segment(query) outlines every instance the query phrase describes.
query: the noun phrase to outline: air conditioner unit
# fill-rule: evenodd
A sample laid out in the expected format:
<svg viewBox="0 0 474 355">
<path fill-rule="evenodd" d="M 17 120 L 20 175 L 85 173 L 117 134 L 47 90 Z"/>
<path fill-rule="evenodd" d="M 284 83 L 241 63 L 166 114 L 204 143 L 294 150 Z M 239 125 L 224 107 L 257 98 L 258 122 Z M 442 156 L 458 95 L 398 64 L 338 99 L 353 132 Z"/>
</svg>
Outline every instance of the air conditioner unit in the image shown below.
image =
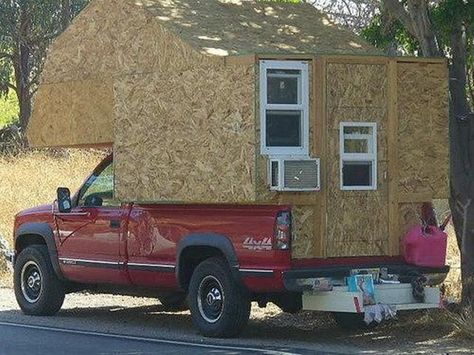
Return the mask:
<svg viewBox="0 0 474 355">
<path fill-rule="evenodd" d="M 320 190 L 320 159 L 298 158 L 290 157 L 292 158 L 285 157 L 287 158 L 271 158 L 269 162 L 269 174 L 268 172 L 270 189 L 276 191 L 316 191 Z"/>
</svg>

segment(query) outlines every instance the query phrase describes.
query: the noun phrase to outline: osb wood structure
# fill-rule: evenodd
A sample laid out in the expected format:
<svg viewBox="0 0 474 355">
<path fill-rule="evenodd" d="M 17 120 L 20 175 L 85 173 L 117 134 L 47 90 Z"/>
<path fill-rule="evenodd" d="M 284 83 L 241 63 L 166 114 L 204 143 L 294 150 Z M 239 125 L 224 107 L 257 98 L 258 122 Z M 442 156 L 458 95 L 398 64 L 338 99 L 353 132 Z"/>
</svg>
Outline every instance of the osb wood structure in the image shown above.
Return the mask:
<svg viewBox="0 0 474 355">
<path fill-rule="evenodd" d="M 387 58 L 373 55 L 379 52 L 349 32 L 339 29 L 307 4 L 281 4 L 231 0 L 192 1 L 188 0 L 94 0 L 54 44 L 50 51 L 36 99 L 29 132 L 30 142 L 36 146 L 59 146 L 114 145 L 116 196 L 123 201 L 159 202 L 284 204 L 293 206 L 293 258 L 387 255 L 399 255 L 399 240 L 408 228 L 417 222 L 416 210 L 420 203 L 447 196 L 447 70 L 444 61 L 428 59 Z M 321 158 L 321 192 L 273 192 L 268 189 L 267 158 L 260 155 L 260 134 L 258 64 L 260 59 L 303 60 L 310 62 L 310 157 Z M 341 191 L 339 171 L 339 123 L 349 121 L 378 122 L 378 187 L 376 191 Z"/>
<path fill-rule="evenodd" d="M 268 191 L 267 181 L 266 158 L 260 157 L 257 161 L 257 195 L 262 202 L 293 204 L 295 223 L 293 253 L 295 258 L 392 255 L 400 255 L 400 242 L 409 228 L 420 221 L 421 203 L 448 197 L 448 107 L 447 68 L 445 60 L 404 58 L 323 56 L 312 58 L 313 68 L 311 118 L 311 157 L 321 157 L 322 191 L 314 193 L 281 193 Z M 376 191 L 342 191 L 340 187 L 339 122 L 377 122 L 377 141 L 378 186 Z M 436 171 L 432 172 L 433 166 L 440 166 Z"/>
</svg>

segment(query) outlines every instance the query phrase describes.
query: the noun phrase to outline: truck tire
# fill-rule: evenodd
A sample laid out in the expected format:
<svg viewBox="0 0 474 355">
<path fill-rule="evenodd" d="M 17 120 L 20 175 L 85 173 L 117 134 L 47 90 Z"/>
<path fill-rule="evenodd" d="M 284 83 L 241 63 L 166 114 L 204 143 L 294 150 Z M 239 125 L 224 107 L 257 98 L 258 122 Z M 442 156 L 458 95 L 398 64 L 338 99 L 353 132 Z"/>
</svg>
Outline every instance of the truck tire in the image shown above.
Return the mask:
<svg viewBox="0 0 474 355">
<path fill-rule="evenodd" d="M 172 293 L 168 294 L 164 294 L 159 296 L 158 298 L 165 310 L 170 311 L 177 311 L 175 312 L 183 311 L 187 310 L 189 308 L 186 301 L 186 294 L 182 293 Z"/>
<path fill-rule="evenodd" d="M 19 254 L 14 267 L 14 289 L 17 302 L 24 313 L 28 315 L 39 316 L 51 316 L 57 313 L 60 309 L 64 301 L 65 295 L 65 290 L 63 285 L 57 277 L 51 264 L 47 247 L 42 245 L 34 245 L 26 248 Z"/>
<path fill-rule="evenodd" d="M 364 314 L 358 313 L 334 312 L 332 314 L 335 321 L 337 325 L 341 328 L 348 330 L 366 329 L 370 329 L 375 328 L 378 324 L 377 322 L 373 322 L 367 325 L 364 320 Z"/>
<path fill-rule="evenodd" d="M 195 325 L 204 336 L 211 337 L 233 337 L 239 335 L 248 322 L 250 314 L 251 302 L 246 289 L 236 283 L 233 278 L 227 262 L 221 258 L 214 257 L 204 261 L 196 267 L 192 275 L 189 287 L 189 304 L 193 321 Z"/>
</svg>

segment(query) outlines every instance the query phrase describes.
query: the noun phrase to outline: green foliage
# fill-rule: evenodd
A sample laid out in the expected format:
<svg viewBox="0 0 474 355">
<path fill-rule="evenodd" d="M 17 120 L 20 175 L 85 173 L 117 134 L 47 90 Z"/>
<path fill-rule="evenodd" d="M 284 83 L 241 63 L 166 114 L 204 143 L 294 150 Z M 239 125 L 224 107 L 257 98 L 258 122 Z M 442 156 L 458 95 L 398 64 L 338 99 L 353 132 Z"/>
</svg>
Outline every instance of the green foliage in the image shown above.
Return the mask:
<svg viewBox="0 0 474 355">
<path fill-rule="evenodd" d="M 63 31 L 71 19 L 87 4 L 88 0 L 0 0 L 0 99 L 8 98 L 7 102 L 11 102 L 12 98 L 11 94 L 14 90 L 21 94 L 19 104 L 22 108 L 29 107 L 33 95 L 37 87 L 39 77 L 43 66 L 46 50 L 53 39 Z M 22 122 L 26 124 L 28 117 L 22 117 Z M 11 82 L 12 75 L 15 80 Z"/>
<path fill-rule="evenodd" d="M 0 98 L 0 129 L 5 126 L 15 122 L 18 120 L 19 110 L 18 102 L 16 94 L 12 91 L 10 91 L 5 98 Z"/>
<path fill-rule="evenodd" d="M 373 45 L 386 51 L 395 45 L 406 54 L 411 55 L 415 55 L 419 47 L 419 46 L 416 40 L 402 25 L 399 21 L 394 21 L 389 25 L 383 15 L 376 15 L 373 19 L 370 25 L 363 29 L 361 33 L 366 40 Z"/>
</svg>

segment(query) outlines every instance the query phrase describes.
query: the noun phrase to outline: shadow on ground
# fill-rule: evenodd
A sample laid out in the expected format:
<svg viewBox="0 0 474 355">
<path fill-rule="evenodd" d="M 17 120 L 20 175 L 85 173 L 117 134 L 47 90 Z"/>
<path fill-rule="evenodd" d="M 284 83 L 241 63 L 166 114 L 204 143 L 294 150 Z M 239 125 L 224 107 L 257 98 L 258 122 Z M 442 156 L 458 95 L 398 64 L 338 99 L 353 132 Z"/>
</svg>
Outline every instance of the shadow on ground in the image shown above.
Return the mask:
<svg viewBox="0 0 474 355">
<path fill-rule="evenodd" d="M 474 347 L 474 342 L 455 335 L 454 328 L 440 311 L 434 312 L 423 311 L 400 314 L 397 321 L 388 322 L 370 330 L 347 331 L 339 329 L 329 314 L 305 311 L 295 315 L 281 313 L 273 306 L 264 310 L 254 307 L 251 319 L 248 326 L 238 341 L 239 343 L 258 344 L 262 346 L 282 345 L 310 348 L 317 345 L 331 352 L 384 353 L 388 354 L 411 353 L 470 353 Z M 0 320 L 21 319 L 40 324 L 47 322 L 50 326 L 87 328 L 92 330 L 176 339 L 177 334 L 182 339 L 190 340 L 203 339 L 195 332 L 189 312 L 171 313 L 159 304 L 130 307 L 118 304 L 112 305 L 91 308 L 84 306 L 63 309 L 55 318 L 35 318 L 23 316 L 20 311 L 15 309 L 0 311 Z"/>
</svg>

